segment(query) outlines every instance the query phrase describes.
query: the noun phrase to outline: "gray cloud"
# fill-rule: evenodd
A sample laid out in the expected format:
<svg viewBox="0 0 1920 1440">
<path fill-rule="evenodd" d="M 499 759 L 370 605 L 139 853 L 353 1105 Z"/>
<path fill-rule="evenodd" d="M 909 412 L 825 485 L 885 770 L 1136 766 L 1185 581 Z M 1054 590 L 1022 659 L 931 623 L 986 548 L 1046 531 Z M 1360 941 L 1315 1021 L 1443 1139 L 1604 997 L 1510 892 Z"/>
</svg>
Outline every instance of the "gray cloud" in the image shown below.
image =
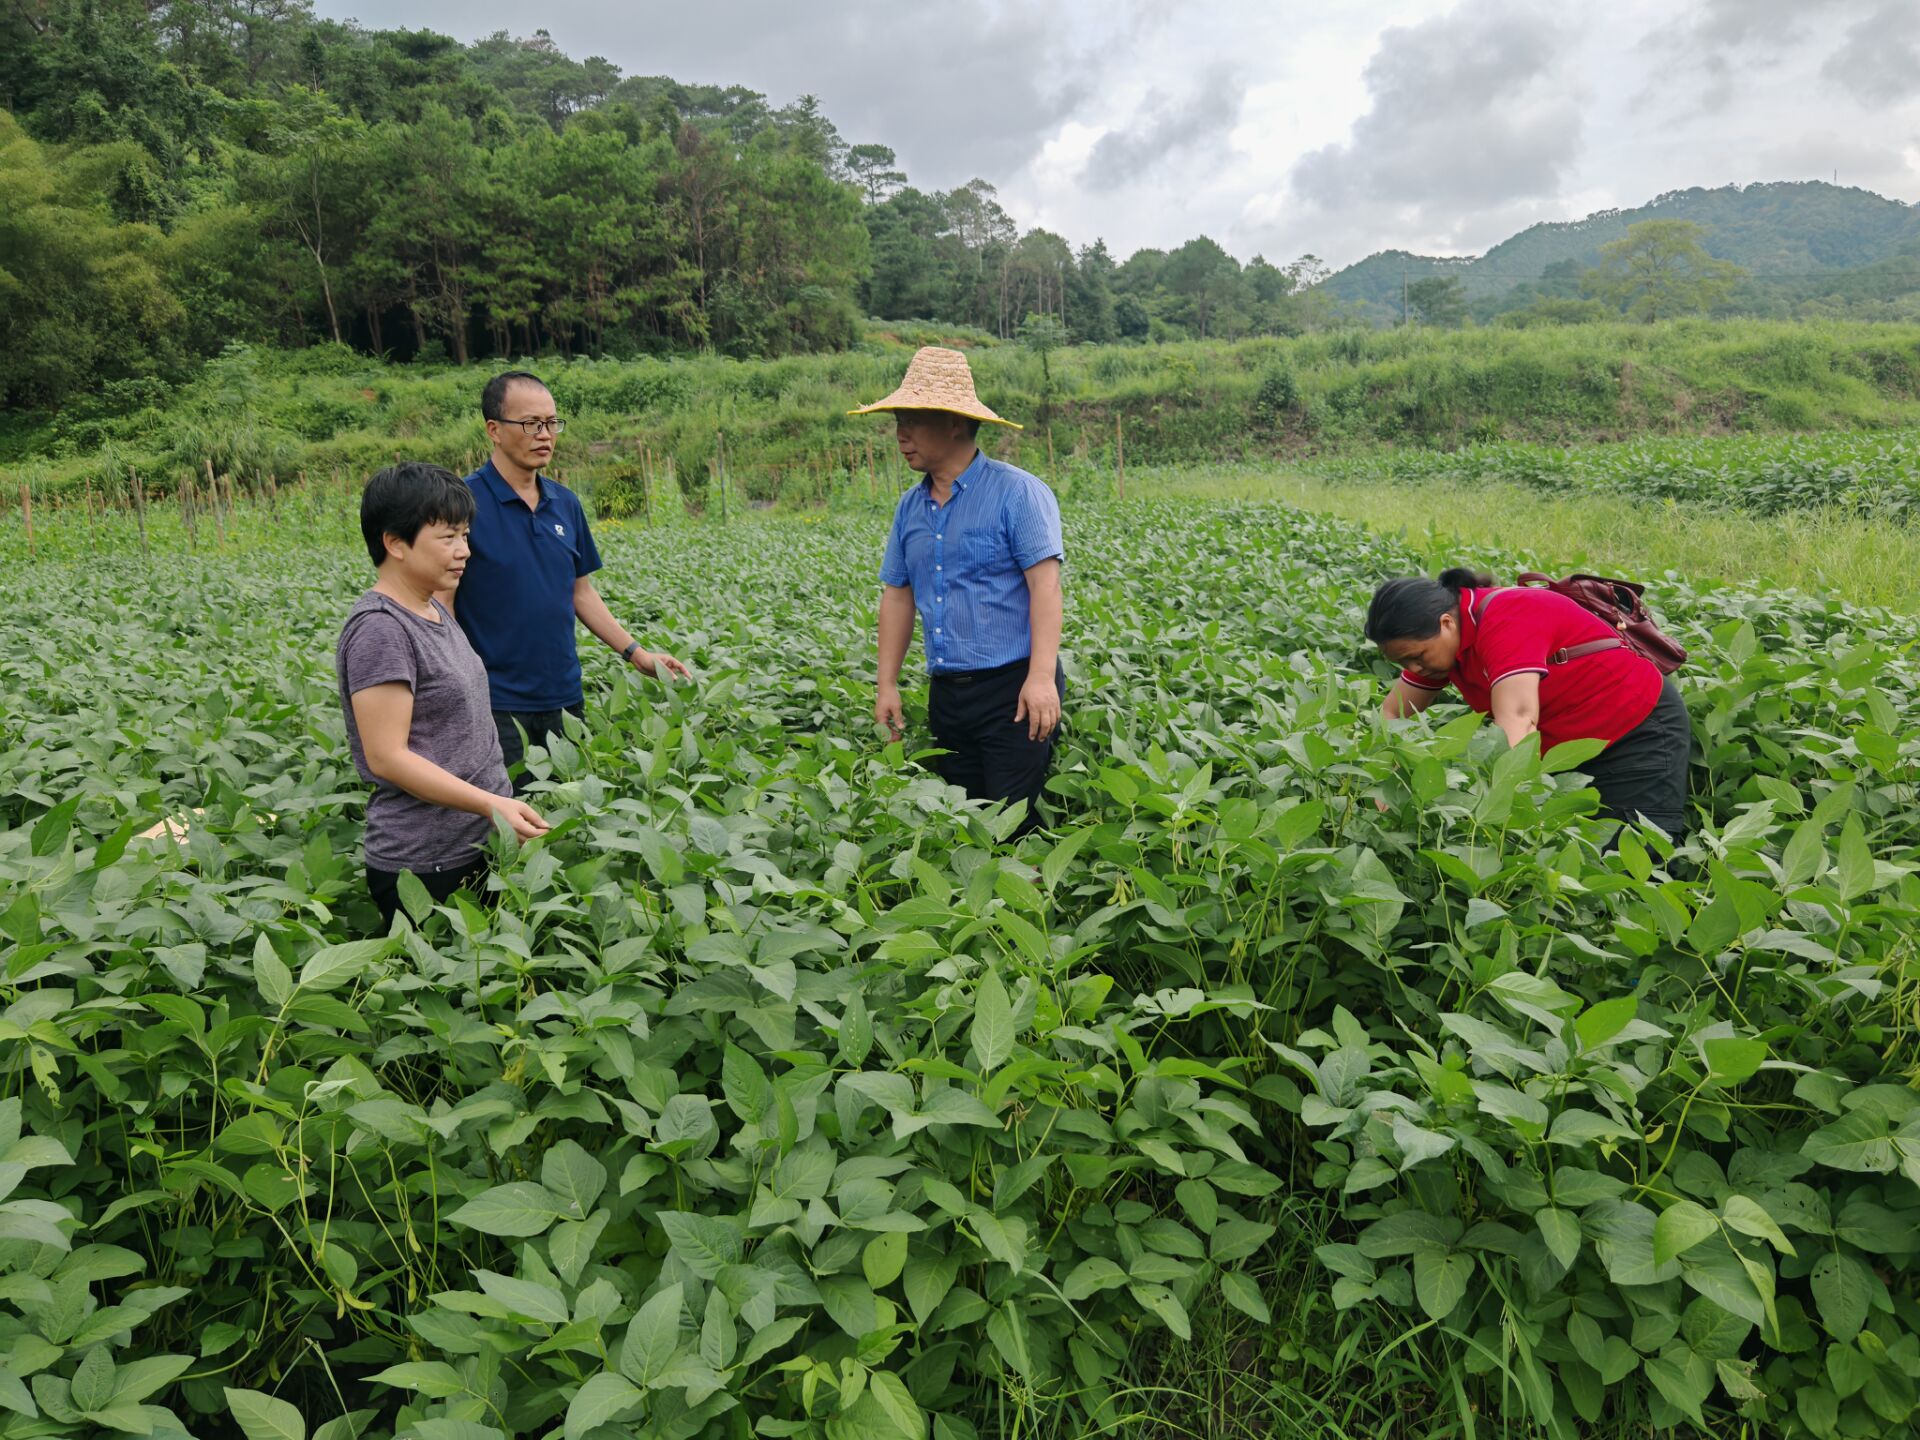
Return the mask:
<svg viewBox="0 0 1920 1440">
<path fill-rule="evenodd" d="M 1192 94 L 1178 102 L 1157 91 L 1152 92 L 1132 129 L 1109 131 L 1094 144 L 1081 177 L 1095 191 L 1111 191 L 1132 182 L 1175 155 L 1212 140 L 1219 155 L 1225 152 L 1225 137 L 1238 121 L 1245 92 L 1244 81 L 1224 67 L 1216 67 L 1205 76 Z"/>
<path fill-rule="evenodd" d="M 1848 31 L 1845 42 L 1823 63 L 1822 77 L 1867 105 L 1877 108 L 1897 104 L 1920 94 L 1920 7 L 1911 0 L 1891 0 L 1857 19 Z"/>
<path fill-rule="evenodd" d="M 1733 104 L 1742 85 L 1786 62 L 1806 44 L 1819 24 L 1830 27 L 1840 14 L 1858 8 L 1859 0 L 1704 0 L 1692 10 L 1648 32 L 1638 47 L 1654 68 L 1635 102 L 1641 106 L 1689 114 L 1718 114 Z M 1698 77 L 1698 84 L 1674 84 L 1676 69 Z"/>
<path fill-rule="evenodd" d="M 1452 12 L 1421 24 L 1386 31 L 1364 73 L 1372 107 L 1354 124 L 1350 140 L 1308 153 L 1294 166 L 1290 180 L 1295 197 L 1326 210 L 1359 205 L 1415 213 L 1439 207 L 1456 212 L 1552 194 L 1580 151 L 1582 111 L 1562 69 L 1566 38 L 1551 17 L 1502 0 L 1470 0 Z"/>
</svg>

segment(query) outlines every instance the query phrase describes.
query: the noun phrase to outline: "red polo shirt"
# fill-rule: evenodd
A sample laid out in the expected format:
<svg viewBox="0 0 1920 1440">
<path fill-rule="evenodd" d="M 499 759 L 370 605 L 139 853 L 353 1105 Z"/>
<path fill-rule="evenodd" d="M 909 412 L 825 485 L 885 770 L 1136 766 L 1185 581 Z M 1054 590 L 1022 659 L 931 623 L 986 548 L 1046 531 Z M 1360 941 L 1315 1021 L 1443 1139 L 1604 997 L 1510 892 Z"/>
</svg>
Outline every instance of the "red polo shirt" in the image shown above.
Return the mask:
<svg viewBox="0 0 1920 1440">
<path fill-rule="evenodd" d="M 1541 676 L 1539 728 L 1543 753 L 1561 743 L 1580 738 L 1597 738 L 1612 744 L 1637 726 L 1654 710 L 1664 681 L 1653 663 L 1623 647 L 1587 655 L 1562 664 L 1549 664 L 1548 656 L 1563 648 L 1617 635 L 1604 621 L 1563 595 L 1531 586 L 1490 590 L 1462 590 L 1460 608 L 1461 643 L 1449 680 L 1472 709 L 1490 715 L 1492 687 L 1508 677 L 1529 672 Z M 1431 691 L 1445 689 L 1404 670 L 1401 679 L 1411 687 Z"/>
</svg>

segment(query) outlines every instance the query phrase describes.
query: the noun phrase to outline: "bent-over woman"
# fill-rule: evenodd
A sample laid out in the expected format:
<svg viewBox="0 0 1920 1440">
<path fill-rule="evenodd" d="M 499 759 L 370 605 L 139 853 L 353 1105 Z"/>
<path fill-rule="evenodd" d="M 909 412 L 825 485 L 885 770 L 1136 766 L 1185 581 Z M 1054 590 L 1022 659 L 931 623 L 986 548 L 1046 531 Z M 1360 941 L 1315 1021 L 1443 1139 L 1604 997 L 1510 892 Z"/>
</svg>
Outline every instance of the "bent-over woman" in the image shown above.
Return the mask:
<svg viewBox="0 0 1920 1440">
<path fill-rule="evenodd" d="M 411 870 L 437 902 L 477 884 L 487 869 L 485 846 L 498 812 L 524 841 L 549 828 L 534 810 L 511 796 L 483 663 L 436 594 L 457 588 L 469 553 L 467 534 L 475 509 L 473 493 L 457 476 L 437 466 L 408 461 L 376 473 L 363 491 L 360 526 L 378 578 L 349 611 L 335 654 L 341 704 L 355 767 L 375 787 L 366 811 L 365 850 L 368 884 L 386 932 L 398 908 L 399 873 Z"/>
<path fill-rule="evenodd" d="M 1580 767 L 1598 791 L 1605 816 L 1629 821 L 1645 818 L 1678 842 L 1688 830 L 1687 789 L 1691 732 L 1688 714 L 1677 687 L 1648 660 L 1624 645 L 1610 625 L 1564 595 L 1533 587 L 1496 587 L 1489 575 L 1451 568 L 1434 580 L 1418 577 L 1389 580 L 1377 588 L 1368 612 L 1365 635 L 1403 669 L 1382 707 L 1388 719 L 1423 711 L 1451 684 L 1471 708 L 1492 718 L 1513 745 L 1538 732 L 1542 751 L 1578 738 L 1605 740 L 1607 748 Z M 1610 641 L 1615 645 L 1568 655 L 1581 647 Z"/>
</svg>

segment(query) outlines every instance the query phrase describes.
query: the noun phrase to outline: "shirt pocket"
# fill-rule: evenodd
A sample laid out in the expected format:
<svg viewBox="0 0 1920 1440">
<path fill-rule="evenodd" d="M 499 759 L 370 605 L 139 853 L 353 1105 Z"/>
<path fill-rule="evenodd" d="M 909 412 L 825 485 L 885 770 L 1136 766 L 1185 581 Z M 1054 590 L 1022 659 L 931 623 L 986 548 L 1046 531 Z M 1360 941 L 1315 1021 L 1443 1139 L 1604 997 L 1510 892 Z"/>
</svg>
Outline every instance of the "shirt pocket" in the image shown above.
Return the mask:
<svg viewBox="0 0 1920 1440">
<path fill-rule="evenodd" d="M 1007 535 L 996 519 L 967 527 L 959 539 L 960 560 L 969 575 L 995 574 L 1014 568 Z"/>
</svg>

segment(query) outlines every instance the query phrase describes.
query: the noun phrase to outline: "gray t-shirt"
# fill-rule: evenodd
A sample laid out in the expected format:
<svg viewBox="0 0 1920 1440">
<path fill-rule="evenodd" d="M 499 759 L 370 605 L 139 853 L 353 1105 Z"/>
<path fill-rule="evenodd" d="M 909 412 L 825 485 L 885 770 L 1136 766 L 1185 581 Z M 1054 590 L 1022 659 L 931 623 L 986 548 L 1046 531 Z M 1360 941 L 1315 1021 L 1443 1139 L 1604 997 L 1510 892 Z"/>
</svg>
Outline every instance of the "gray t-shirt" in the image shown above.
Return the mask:
<svg viewBox="0 0 1920 1440">
<path fill-rule="evenodd" d="M 370 869 L 421 873 L 457 868 L 471 862 L 492 833 L 492 819 L 428 803 L 375 776 L 368 767 L 350 698 L 355 692 L 386 683 L 405 683 L 415 697 L 407 746 L 414 752 L 480 789 L 506 797 L 511 791 L 491 710 L 486 670 L 458 624 L 436 599 L 437 623 L 415 614 L 378 592 L 368 591 L 356 603 L 344 624 L 335 657 L 340 699 L 354 763 L 361 777 L 375 786 L 366 815 L 365 860 Z"/>
</svg>

